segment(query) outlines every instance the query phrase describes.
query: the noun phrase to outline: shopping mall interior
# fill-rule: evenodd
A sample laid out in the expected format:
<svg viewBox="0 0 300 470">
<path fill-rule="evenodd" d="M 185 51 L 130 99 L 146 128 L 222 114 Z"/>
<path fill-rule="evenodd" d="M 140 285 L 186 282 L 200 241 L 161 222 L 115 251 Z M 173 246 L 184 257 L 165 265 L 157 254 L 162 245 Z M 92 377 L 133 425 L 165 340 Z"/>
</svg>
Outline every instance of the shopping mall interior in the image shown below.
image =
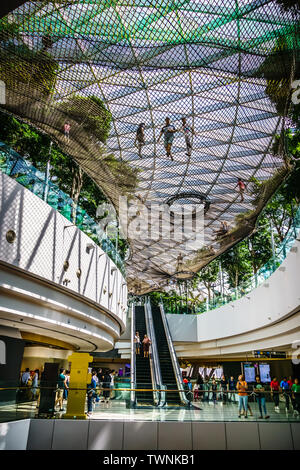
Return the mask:
<svg viewBox="0 0 300 470">
<path fill-rule="evenodd" d="M 297 0 L 11 0 L 0 8 L 0 450 L 194 451 L 209 450 L 300 450 L 300 58 L 299 30 L 300 8 Z"/>
</svg>

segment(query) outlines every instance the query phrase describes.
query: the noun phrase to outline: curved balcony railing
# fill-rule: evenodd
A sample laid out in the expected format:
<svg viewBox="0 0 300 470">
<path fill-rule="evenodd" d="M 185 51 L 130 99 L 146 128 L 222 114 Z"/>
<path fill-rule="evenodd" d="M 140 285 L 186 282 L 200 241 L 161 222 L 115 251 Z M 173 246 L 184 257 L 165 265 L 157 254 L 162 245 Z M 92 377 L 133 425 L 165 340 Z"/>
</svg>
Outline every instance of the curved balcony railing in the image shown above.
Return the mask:
<svg viewBox="0 0 300 470">
<path fill-rule="evenodd" d="M 200 314 L 217 308 L 230 302 L 237 300 L 247 294 L 260 285 L 273 274 L 285 259 L 294 244 L 300 233 L 300 205 L 294 216 L 292 225 L 282 242 L 274 249 L 274 255 L 263 267 L 259 269 L 257 273 L 248 279 L 241 283 L 235 288 L 228 288 L 224 294 L 214 292 L 214 299 L 202 302 L 200 306 L 192 307 L 184 305 L 180 308 L 177 304 L 176 312 L 171 308 L 161 299 L 166 313 L 171 313 L 184 314 L 188 313 L 195 314 Z"/>
<path fill-rule="evenodd" d="M 114 262 L 124 276 L 126 275 L 124 262 L 118 251 L 99 226 L 80 206 L 75 204 L 71 198 L 56 185 L 50 181 L 46 181 L 46 175 L 31 165 L 16 152 L 0 141 L 0 170 L 4 173 L 13 178 L 20 184 L 40 198 L 74 224 L 83 232 L 87 235 L 98 245 L 99 245 Z"/>
</svg>

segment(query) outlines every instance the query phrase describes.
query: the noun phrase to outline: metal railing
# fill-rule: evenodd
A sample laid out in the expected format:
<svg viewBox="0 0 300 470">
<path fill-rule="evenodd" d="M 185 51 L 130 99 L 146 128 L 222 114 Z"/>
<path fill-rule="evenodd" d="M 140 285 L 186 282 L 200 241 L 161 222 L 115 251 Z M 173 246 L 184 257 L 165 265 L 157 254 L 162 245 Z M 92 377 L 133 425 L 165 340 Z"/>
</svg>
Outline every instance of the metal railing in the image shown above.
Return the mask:
<svg viewBox="0 0 300 470">
<path fill-rule="evenodd" d="M 134 406 L 136 402 L 135 390 L 136 386 L 136 352 L 134 340 L 135 336 L 135 306 L 133 303 L 130 307 L 131 321 L 131 354 L 130 385 L 131 389 L 130 394 L 130 398 L 131 406 Z"/>
<path fill-rule="evenodd" d="M 147 333 L 151 340 L 151 344 L 150 365 L 152 378 L 153 388 L 163 390 L 162 380 L 158 352 L 152 314 L 151 307 L 149 300 L 145 302 L 145 314 L 147 329 Z M 165 392 L 154 392 L 154 401 L 156 404 L 156 406 L 164 406 L 166 400 L 165 396 Z"/>
<path fill-rule="evenodd" d="M 159 307 L 166 337 L 168 344 L 174 372 L 179 393 L 181 401 L 186 405 L 190 403 L 187 399 L 184 390 L 183 381 L 177 357 L 171 336 L 168 324 L 165 316 L 164 307 L 162 302 Z"/>
</svg>

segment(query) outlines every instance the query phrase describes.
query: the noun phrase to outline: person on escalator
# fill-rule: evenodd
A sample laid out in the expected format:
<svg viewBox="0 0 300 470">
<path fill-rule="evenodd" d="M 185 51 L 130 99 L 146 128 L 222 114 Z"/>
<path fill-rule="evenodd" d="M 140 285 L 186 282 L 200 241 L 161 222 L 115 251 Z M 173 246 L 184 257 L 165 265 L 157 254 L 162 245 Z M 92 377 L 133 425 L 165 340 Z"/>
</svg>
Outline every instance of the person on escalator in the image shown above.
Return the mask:
<svg viewBox="0 0 300 470">
<path fill-rule="evenodd" d="M 152 344 L 150 339 L 145 333 L 144 338 L 142 343 L 143 343 L 144 358 L 148 358 L 149 356 L 149 349 L 151 344 Z"/>
<path fill-rule="evenodd" d="M 135 348 L 136 354 L 140 355 L 141 340 L 139 334 L 139 332 L 137 331 L 134 338 Z"/>
</svg>

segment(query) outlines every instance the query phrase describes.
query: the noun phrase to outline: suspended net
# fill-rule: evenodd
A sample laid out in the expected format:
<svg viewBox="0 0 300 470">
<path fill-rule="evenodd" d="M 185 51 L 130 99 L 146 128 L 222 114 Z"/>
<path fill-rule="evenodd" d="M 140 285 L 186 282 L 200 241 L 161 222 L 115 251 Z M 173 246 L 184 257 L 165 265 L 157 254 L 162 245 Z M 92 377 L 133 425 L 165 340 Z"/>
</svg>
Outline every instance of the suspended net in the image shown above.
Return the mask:
<svg viewBox="0 0 300 470">
<path fill-rule="evenodd" d="M 46 132 L 68 153 L 73 157 L 104 191 L 119 211 L 119 195 L 125 195 L 147 204 L 151 202 L 163 203 L 188 191 L 190 197 L 204 195 L 210 204 L 205 216 L 204 228 L 206 245 L 194 259 L 192 253 L 186 253 L 184 242 L 162 238 L 155 240 L 148 238 L 137 240 L 128 233 L 131 249 L 128 271 L 134 289 L 142 291 L 156 287 L 158 282 L 168 280 L 176 270 L 179 253 L 184 252 L 189 260 L 189 271 L 195 272 L 220 253 L 250 233 L 260 210 L 288 172 L 284 147 L 275 154 L 272 150 L 275 134 L 281 134 L 288 124 L 292 81 L 299 77 L 299 12 L 297 2 L 257 0 L 186 0 L 174 1 L 60 0 L 26 2 L 0 21 L 0 79 L 6 84 L 6 102 L 1 108 L 20 117 Z M 237 183 L 238 176 L 244 183 L 254 178 L 260 181 L 271 180 L 254 211 L 251 191 L 241 195 Z M 167 117 L 178 132 L 174 134 L 169 157 L 164 136 L 157 141 Z M 230 228 L 229 234 L 221 239 L 215 236 L 221 221 L 226 221 Z M 235 216 L 252 211 L 246 223 L 236 227 Z M 112 119 L 110 129 L 105 128 L 108 115 Z M 144 124 L 142 133 L 137 135 L 140 123 Z M 182 128 L 183 116 L 188 130 Z"/>
</svg>

